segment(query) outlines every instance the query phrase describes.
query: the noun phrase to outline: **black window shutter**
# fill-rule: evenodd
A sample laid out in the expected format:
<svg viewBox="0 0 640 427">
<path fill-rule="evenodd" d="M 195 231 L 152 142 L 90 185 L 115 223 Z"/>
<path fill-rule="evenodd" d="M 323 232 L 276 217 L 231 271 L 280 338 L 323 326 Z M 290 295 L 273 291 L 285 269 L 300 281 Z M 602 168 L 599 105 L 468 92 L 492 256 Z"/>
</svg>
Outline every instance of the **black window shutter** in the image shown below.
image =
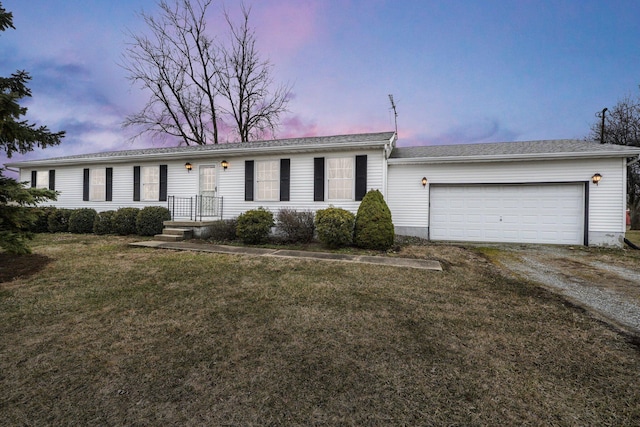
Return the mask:
<svg viewBox="0 0 640 427">
<path fill-rule="evenodd" d="M 113 168 L 106 168 L 106 196 L 105 200 L 108 201 L 112 201 L 112 190 L 113 172 Z"/>
<path fill-rule="evenodd" d="M 320 157 L 318 158 L 314 158 L 314 201 L 324 201 L 324 165 L 324 157 Z"/>
<path fill-rule="evenodd" d="M 89 186 L 89 181 L 90 173 L 88 168 L 83 169 L 83 201 L 89 201 L 89 193 L 90 195 Z"/>
<path fill-rule="evenodd" d="M 356 155 L 355 174 L 356 179 L 355 182 L 355 200 L 360 201 L 362 200 L 367 191 L 367 155 Z"/>
<path fill-rule="evenodd" d="M 37 171 L 32 171 L 31 174 L 31 187 L 34 188 L 35 188 L 37 184 L 36 179 L 37 181 Z"/>
<path fill-rule="evenodd" d="M 133 200 L 136 201 L 140 201 L 140 186 L 141 182 L 140 177 L 140 166 L 134 166 L 133 173 Z"/>
<path fill-rule="evenodd" d="M 49 170 L 49 189 L 54 191 L 55 189 L 55 170 Z"/>
<path fill-rule="evenodd" d="M 253 191 L 254 181 L 254 160 L 249 160 L 245 162 L 245 201 L 253 201 L 254 199 Z"/>
<path fill-rule="evenodd" d="M 290 159 L 280 159 L 280 201 L 290 201 Z"/>
<path fill-rule="evenodd" d="M 160 190 L 159 201 L 167 201 L 167 189 L 168 169 L 167 165 L 160 165 Z"/>
</svg>

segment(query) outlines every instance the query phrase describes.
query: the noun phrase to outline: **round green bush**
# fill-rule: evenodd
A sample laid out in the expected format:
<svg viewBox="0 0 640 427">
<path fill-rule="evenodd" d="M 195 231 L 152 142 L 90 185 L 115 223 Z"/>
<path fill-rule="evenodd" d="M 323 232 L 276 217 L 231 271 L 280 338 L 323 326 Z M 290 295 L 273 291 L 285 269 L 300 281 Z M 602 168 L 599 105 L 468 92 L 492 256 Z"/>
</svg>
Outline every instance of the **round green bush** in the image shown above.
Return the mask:
<svg viewBox="0 0 640 427">
<path fill-rule="evenodd" d="M 52 233 L 60 233 L 68 231 L 69 219 L 72 211 L 68 209 L 55 209 L 50 211 L 47 217 L 48 230 Z"/>
<path fill-rule="evenodd" d="M 73 210 L 69 218 L 69 232 L 78 234 L 81 233 L 93 233 L 93 226 L 97 213 L 94 209 L 88 208 L 81 208 L 79 209 Z"/>
<path fill-rule="evenodd" d="M 377 190 L 372 190 L 366 193 L 358 209 L 355 222 L 354 239 L 354 243 L 361 248 L 379 250 L 387 250 L 393 246 L 395 234 L 390 210 L 383 197 L 382 193 Z"/>
<path fill-rule="evenodd" d="M 268 238 L 271 229 L 274 225 L 274 221 L 273 214 L 269 211 L 263 208 L 260 208 L 248 211 L 240 215 L 237 220 L 236 231 L 237 237 L 247 244 L 258 244 L 266 242 Z"/>
<path fill-rule="evenodd" d="M 136 234 L 136 222 L 138 213 L 141 209 L 135 208 L 128 207 L 130 208 L 121 208 L 116 211 L 112 219 L 113 221 L 113 230 L 116 234 L 121 235 L 127 235 Z"/>
<path fill-rule="evenodd" d="M 333 248 L 337 248 L 351 245 L 353 241 L 353 234 L 355 219 L 353 213 L 341 208 L 329 207 L 329 208 L 317 211 L 315 220 L 318 239 L 327 246 Z"/>
<path fill-rule="evenodd" d="M 100 212 L 96 215 L 93 226 L 93 233 L 101 235 L 114 233 L 113 224 L 113 218 L 116 211 L 110 210 L 106 211 Z"/>
<path fill-rule="evenodd" d="M 168 208 L 157 206 L 149 206 L 140 210 L 136 219 L 136 226 L 137 234 L 141 236 L 151 236 L 162 233 L 164 220 L 165 221 L 171 220 L 171 214 Z"/>
</svg>

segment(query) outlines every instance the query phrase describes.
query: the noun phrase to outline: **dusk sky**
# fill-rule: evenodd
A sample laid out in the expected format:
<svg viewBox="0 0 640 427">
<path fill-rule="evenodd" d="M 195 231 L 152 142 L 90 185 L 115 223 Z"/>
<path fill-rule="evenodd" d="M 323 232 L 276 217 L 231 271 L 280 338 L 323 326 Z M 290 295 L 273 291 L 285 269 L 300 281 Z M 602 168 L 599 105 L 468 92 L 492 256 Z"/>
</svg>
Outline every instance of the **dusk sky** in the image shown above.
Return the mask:
<svg viewBox="0 0 640 427">
<path fill-rule="evenodd" d="M 245 0 L 252 8 L 251 23 L 255 28 L 262 56 L 274 63 L 273 79 L 293 85 L 293 97 L 277 138 L 394 130 L 388 94 L 393 94 L 398 110 L 399 146 L 579 138 L 586 136 L 598 110 L 612 106 L 625 95 L 637 95 L 640 82 L 640 1 L 626 1 L 422 0 Z M 68 133 L 60 146 L 14 156 L 11 161 L 155 146 L 148 138 L 130 142 L 130 133 L 120 126 L 125 117 L 141 108 L 148 96 L 128 82 L 125 71 L 119 66 L 128 31 L 139 33 L 147 30 L 137 12 L 156 13 L 156 0 L 0 0 L 4 8 L 13 13 L 15 29 L 0 33 L 0 77 L 22 68 L 31 74 L 33 98 L 27 102 L 28 118 L 55 131 L 64 130 Z M 224 36 L 225 28 L 218 25 L 223 3 L 237 17 L 240 1 L 214 2 L 209 28 L 212 35 Z M 1 153 L 0 165 L 7 160 Z"/>
</svg>

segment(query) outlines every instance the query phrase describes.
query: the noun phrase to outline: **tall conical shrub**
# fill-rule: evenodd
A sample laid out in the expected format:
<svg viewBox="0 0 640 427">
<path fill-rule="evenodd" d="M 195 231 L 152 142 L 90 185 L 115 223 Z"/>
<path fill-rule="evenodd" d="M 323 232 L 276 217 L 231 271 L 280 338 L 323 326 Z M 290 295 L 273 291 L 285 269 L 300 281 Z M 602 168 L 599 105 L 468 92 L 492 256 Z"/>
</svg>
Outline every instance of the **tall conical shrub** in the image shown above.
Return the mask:
<svg viewBox="0 0 640 427">
<path fill-rule="evenodd" d="M 392 247 L 395 234 L 391 213 L 383 197 L 382 193 L 378 190 L 371 190 L 365 194 L 357 212 L 355 224 L 354 239 L 356 246 L 367 249 L 382 250 L 386 250 Z"/>
</svg>

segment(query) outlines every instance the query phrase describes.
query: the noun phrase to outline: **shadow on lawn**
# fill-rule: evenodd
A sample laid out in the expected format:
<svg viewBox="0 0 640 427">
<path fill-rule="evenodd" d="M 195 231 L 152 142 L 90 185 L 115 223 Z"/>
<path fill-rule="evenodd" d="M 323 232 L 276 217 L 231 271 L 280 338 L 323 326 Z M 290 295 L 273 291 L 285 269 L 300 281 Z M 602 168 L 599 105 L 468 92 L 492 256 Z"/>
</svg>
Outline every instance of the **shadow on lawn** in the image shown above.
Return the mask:
<svg viewBox="0 0 640 427">
<path fill-rule="evenodd" d="M 28 277 L 36 273 L 45 267 L 51 260 L 49 257 L 37 254 L 19 255 L 14 255 L 6 253 L 0 253 L 0 283 L 8 282 L 20 277 Z"/>
</svg>

